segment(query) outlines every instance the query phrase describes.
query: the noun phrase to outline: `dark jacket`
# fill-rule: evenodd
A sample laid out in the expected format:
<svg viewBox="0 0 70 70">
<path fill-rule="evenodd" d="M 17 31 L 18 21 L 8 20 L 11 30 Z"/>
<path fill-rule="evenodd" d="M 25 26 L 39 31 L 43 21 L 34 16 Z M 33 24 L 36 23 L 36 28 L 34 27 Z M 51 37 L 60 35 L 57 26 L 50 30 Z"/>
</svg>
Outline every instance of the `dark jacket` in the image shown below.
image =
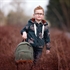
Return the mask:
<svg viewBox="0 0 70 70">
<path fill-rule="evenodd" d="M 30 43 L 33 47 L 39 48 L 43 48 L 43 47 L 45 43 L 47 47 L 45 48 L 49 50 L 50 48 L 50 44 L 49 46 L 50 40 L 50 39 L 48 27 L 48 23 L 44 20 L 42 20 L 42 22 L 38 24 L 37 21 L 36 23 L 34 18 L 33 18 L 29 20 L 27 25 L 21 30 L 21 36 L 25 30 L 26 33 L 27 31 L 27 37 L 26 41 Z M 44 25 L 44 33 L 42 33 L 42 29 Z M 36 28 L 34 27 L 36 26 Z M 35 23 L 35 26 L 34 25 Z"/>
</svg>

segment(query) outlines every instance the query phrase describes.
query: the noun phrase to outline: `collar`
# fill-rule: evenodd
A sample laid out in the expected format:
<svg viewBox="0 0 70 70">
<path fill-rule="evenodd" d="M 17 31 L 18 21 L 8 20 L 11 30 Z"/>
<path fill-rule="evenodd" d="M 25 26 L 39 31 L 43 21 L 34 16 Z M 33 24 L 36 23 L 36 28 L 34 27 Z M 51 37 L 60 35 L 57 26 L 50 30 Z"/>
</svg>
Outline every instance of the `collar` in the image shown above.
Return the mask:
<svg viewBox="0 0 70 70">
<path fill-rule="evenodd" d="M 40 21 L 40 23 L 46 24 L 46 20 L 43 19 L 41 23 Z M 35 18 L 32 18 L 31 20 L 34 24 L 35 21 L 36 23 Z"/>
</svg>

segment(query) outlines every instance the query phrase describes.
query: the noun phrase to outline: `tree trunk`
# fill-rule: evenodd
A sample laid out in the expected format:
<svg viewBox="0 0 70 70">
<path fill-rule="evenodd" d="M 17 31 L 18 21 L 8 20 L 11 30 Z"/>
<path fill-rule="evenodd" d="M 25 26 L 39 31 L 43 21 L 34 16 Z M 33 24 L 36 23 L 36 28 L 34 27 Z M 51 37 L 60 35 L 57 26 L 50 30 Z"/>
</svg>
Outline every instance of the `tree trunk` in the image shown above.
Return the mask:
<svg viewBox="0 0 70 70">
<path fill-rule="evenodd" d="M 67 30 L 67 28 L 64 23 L 65 23 L 62 17 L 58 11 L 57 12 L 56 8 L 52 8 L 52 10 L 55 14 L 59 20 L 61 24 L 63 30 Z"/>
<path fill-rule="evenodd" d="M 61 5 L 64 16 L 64 17 L 66 20 L 67 26 L 69 30 L 70 27 L 70 20 L 68 12 L 64 2 L 64 0 L 59 0 L 59 1 Z"/>
</svg>

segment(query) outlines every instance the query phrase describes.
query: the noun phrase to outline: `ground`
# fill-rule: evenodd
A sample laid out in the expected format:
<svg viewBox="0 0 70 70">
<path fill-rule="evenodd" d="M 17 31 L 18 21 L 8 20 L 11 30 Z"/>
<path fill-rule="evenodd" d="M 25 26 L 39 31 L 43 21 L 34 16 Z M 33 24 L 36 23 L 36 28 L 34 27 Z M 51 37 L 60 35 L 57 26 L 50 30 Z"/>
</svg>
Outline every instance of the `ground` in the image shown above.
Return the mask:
<svg viewBox="0 0 70 70">
<path fill-rule="evenodd" d="M 48 54 L 45 53 L 45 51 L 46 51 L 44 47 L 43 52 L 41 59 L 37 62 L 36 66 L 33 66 L 33 70 L 70 70 L 70 66 L 69 68 L 70 64 L 70 37 L 69 33 L 62 31 L 61 31 L 57 29 L 50 29 L 51 46 L 51 50 L 49 51 L 52 51 Z M 20 30 L 24 27 L 22 26 L 11 25 L 9 26 L 4 26 L 0 27 L 0 70 L 29 70 L 31 66 L 31 63 L 27 63 L 19 64 L 17 69 L 17 66 L 14 59 L 15 59 L 14 54 L 16 48 L 18 44 L 22 41 L 22 36 L 21 38 Z"/>
</svg>

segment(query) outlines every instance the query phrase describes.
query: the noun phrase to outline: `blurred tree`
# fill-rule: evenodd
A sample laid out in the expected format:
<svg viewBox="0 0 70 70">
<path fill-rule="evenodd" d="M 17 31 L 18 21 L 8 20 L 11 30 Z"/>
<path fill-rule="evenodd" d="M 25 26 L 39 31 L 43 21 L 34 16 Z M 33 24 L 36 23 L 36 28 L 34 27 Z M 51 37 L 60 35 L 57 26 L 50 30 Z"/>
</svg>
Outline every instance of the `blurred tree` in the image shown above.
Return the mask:
<svg viewBox="0 0 70 70">
<path fill-rule="evenodd" d="M 7 17 L 7 23 L 10 24 L 25 24 L 27 21 L 29 17 L 26 15 L 25 14 L 23 8 L 24 7 L 26 6 L 24 6 L 25 2 L 24 0 L 13 0 L 10 4 L 12 5 L 15 10 L 15 13 L 14 11 L 10 11 L 10 12 Z"/>
<path fill-rule="evenodd" d="M 11 11 L 10 12 L 7 17 L 7 22 L 8 26 L 10 24 L 26 24 L 28 19 L 30 18 L 22 13 L 24 12 L 20 12 L 19 15 L 17 12 Z"/>
<path fill-rule="evenodd" d="M 0 0 L 0 11 L 1 9 L 2 0 Z"/>
<path fill-rule="evenodd" d="M 70 26 L 69 28 L 70 24 L 69 25 L 70 21 L 70 7 L 69 0 L 49 0 L 49 5 L 46 7 L 47 9 L 46 13 L 45 11 L 46 15 L 46 19 L 49 21 L 50 21 L 52 27 L 56 27 L 61 28 L 66 30 L 70 30 Z"/>
<path fill-rule="evenodd" d="M 10 4 L 12 5 L 16 12 L 20 12 L 23 11 L 24 6 L 25 8 L 25 2 L 26 4 L 25 0 L 12 0 L 12 2 Z"/>
<path fill-rule="evenodd" d="M 2 5 L 2 0 L 0 0 L 0 26 L 5 25 L 5 16 L 2 10 L 3 6 Z"/>
<path fill-rule="evenodd" d="M 70 10 L 69 12 L 70 8 L 70 4 L 69 6 L 70 1 L 68 0 L 59 0 L 59 3 L 60 1 L 62 11 L 66 22 L 67 28 L 70 28 Z"/>
<path fill-rule="evenodd" d="M 0 9 L 0 26 L 6 25 L 5 20 L 6 19 L 4 14 Z"/>
</svg>

